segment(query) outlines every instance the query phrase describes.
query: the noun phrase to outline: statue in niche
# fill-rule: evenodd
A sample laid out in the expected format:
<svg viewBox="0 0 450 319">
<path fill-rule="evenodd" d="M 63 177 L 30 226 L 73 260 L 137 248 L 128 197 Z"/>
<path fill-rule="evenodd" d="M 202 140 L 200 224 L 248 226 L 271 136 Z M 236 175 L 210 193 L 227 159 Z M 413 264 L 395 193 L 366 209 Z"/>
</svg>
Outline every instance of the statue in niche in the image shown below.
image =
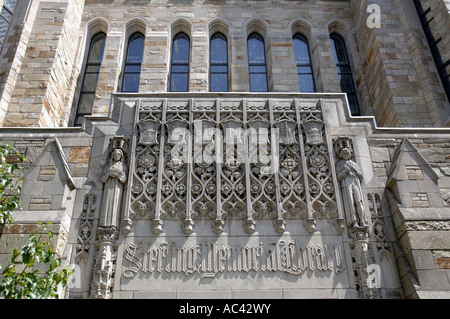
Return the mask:
<svg viewBox="0 0 450 319">
<path fill-rule="evenodd" d="M 363 178 L 361 169 L 357 163 L 352 160 L 353 155 L 349 145 L 345 145 L 337 152 L 339 160 L 336 166 L 337 179 L 341 184 L 341 188 L 344 206 L 348 227 L 359 226 L 368 226 L 368 221 L 363 200 L 363 195 L 361 186 L 361 182 Z"/>
<path fill-rule="evenodd" d="M 104 187 L 102 203 L 102 207 L 99 226 L 102 227 L 110 227 L 112 226 L 118 228 L 118 223 L 124 185 L 127 181 L 127 166 L 124 160 L 126 152 L 126 140 L 122 137 L 116 137 L 112 139 L 111 146 L 110 159 L 108 164 L 103 171 L 101 179 L 102 183 L 104 183 Z"/>
</svg>

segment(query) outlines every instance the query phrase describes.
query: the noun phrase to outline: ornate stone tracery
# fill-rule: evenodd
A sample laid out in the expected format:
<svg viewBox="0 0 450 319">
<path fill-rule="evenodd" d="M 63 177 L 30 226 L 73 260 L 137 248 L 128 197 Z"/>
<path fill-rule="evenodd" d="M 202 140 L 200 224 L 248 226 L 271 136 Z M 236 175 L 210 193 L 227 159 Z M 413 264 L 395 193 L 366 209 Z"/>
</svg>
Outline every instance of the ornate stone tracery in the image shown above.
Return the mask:
<svg viewBox="0 0 450 319">
<path fill-rule="evenodd" d="M 82 211 L 80 217 L 80 224 L 77 239 L 76 251 L 77 257 L 77 261 L 84 258 L 87 262 L 90 250 L 90 246 L 92 239 L 93 228 L 94 218 L 96 208 L 97 196 L 94 194 L 86 194 L 83 200 L 83 204 Z"/>
<path fill-rule="evenodd" d="M 103 184 L 103 192 L 99 223 L 97 230 L 98 248 L 95 258 L 91 287 L 91 298 L 98 299 L 110 299 L 113 293 L 117 254 L 117 248 L 115 243 L 119 233 L 119 218 L 121 215 L 124 184 L 126 184 L 128 179 L 128 165 L 125 157 L 128 153 L 129 147 L 128 141 L 122 136 L 115 136 L 110 141 L 108 150 L 110 158 L 102 173 L 101 178 Z"/>
<path fill-rule="evenodd" d="M 133 166 L 128 208 L 123 219 L 125 233 L 129 232 L 135 218 L 151 219 L 152 233 L 157 234 L 163 232 L 164 218 L 179 219 L 184 234 L 193 233 L 196 219 L 210 219 L 213 233 L 219 234 L 223 232 L 227 219 L 241 219 L 245 232 L 252 235 L 257 229 L 257 219 L 272 219 L 275 231 L 282 235 L 286 230 L 287 220 L 292 217 L 303 218 L 306 231 L 313 233 L 316 229 L 316 218 L 332 219 L 338 231 L 342 232 L 342 215 L 338 209 L 336 193 L 336 181 L 333 175 L 332 156 L 322 115 L 321 100 L 315 105 L 302 106 L 298 99 L 232 98 L 175 98 L 171 99 L 149 98 L 138 102 L 135 144 L 133 148 L 131 162 Z"/>
</svg>

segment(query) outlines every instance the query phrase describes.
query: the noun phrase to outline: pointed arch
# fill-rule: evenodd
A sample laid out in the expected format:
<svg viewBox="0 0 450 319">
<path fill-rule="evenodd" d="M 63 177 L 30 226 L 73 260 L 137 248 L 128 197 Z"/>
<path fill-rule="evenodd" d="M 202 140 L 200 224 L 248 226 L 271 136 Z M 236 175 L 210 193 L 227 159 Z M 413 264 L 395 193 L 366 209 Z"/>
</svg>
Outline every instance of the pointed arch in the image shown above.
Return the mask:
<svg viewBox="0 0 450 319">
<path fill-rule="evenodd" d="M 144 36 L 148 27 L 147 22 L 143 19 L 139 17 L 135 17 L 130 19 L 125 23 L 125 37 L 128 38 L 133 34 L 137 32 L 141 32 Z"/>
<path fill-rule="evenodd" d="M 297 70 L 297 74 L 299 82 L 299 86 L 300 92 L 311 93 L 316 91 L 316 83 L 314 68 L 312 60 L 313 55 L 311 49 L 314 45 L 315 42 L 313 38 L 312 25 L 308 22 L 302 19 L 297 19 L 289 24 L 292 34 L 294 54 Z"/>
<path fill-rule="evenodd" d="M 209 90 L 212 92 L 225 92 L 229 91 L 229 76 L 230 72 L 229 68 L 230 66 L 229 61 L 230 55 L 230 26 L 229 22 L 222 18 L 215 18 L 208 22 L 209 54 Z"/>
<path fill-rule="evenodd" d="M 215 33 L 219 32 L 221 33 L 228 38 L 229 38 L 230 34 L 230 23 L 224 19 L 222 18 L 215 18 L 208 22 L 208 26 L 209 38 L 211 38 Z"/>
<path fill-rule="evenodd" d="M 184 32 L 178 32 L 173 38 L 172 43 L 170 72 L 169 79 L 169 92 L 187 92 L 189 89 L 189 75 L 190 53 L 190 37 Z"/>
<path fill-rule="evenodd" d="M 143 54 L 144 49 L 145 37 L 141 32 L 134 32 L 128 39 L 127 47 L 124 62 L 122 83 L 121 87 L 123 92 L 139 92 L 139 81 L 140 77 Z"/>
<path fill-rule="evenodd" d="M 244 30 L 245 28 L 247 38 L 252 34 L 256 32 L 256 33 L 260 34 L 264 39 L 266 43 L 268 41 L 267 36 L 269 32 L 269 27 L 268 23 L 260 19 L 256 18 L 255 18 L 248 21 L 244 24 Z"/>
<path fill-rule="evenodd" d="M 352 43 L 349 33 L 350 28 L 348 24 L 338 19 L 334 19 L 327 24 L 328 28 L 335 61 L 338 73 L 342 93 L 347 93 L 347 97 L 350 108 L 351 115 L 356 116 L 361 115 L 356 88 L 354 80 L 351 55 L 347 44 Z"/>
<path fill-rule="evenodd" d="M 191 40 L 193 27 L 192 22 L 184 18 L 178 18 L 170 23 L 171 53 L 170 57 L 169 86 L 169 92 L 185 92 L 189 91 L 189 73 L 191 54 Z"/>
<path fill-rule="evenodd" d="M 250 92 L 268 92 L 267 60 L 266 56 L 266 52 L 264 38 L 257 32 L 253 32 L 248 36 L 247 43 L 249 65 L 250 87 Z"/>
<path fill-rule="evenodd" d="M 307 21 L 302 19 L 298 19 L 292 22 L 291 22 L 289 26 L 291 30 L 291 33 L 294 35 L 298 33 L 304 36 L 308 39 L 309 42 L 312 42 L 312 24 Z"/>
<path fill-rule="evenodd" d="M 74 126 L 80 126 L 84 116 L 92 114 L 92 109 L 94 104 L 96 88 L 104 53 L 105 52 L 106 34 L 101 31 L 95 34 L 91 39 L 87 52 L 84 69 L 82 76 L 83 77 L 79 91 L 79 95 L 75 117 Z"/>
<path fill-rule="evenodd" d="M 339 19 L 334 19 L 330 21 L 329 21 L 326 27 L 327 27 L 329 34 L 333 34 L 333 33 L 337 34 L 343 38 L 346 39 L 348 35 L 349 30 L 351 29 L 349 25 L 344 21 Z"/>
<path fill-rule="evenodd" d="M 86 84 L 89 84 L 91 88 L 89 90 L 95 93 L 95 89 L 100 65 L 103 58 L 104 48 L 106 37 L 111 25 L 109 21 L 102 17 L 96 17 L 87 22 L 84 32 L 84 44 L 80 50 L 79 57 L 80 73 L 76 75 L 78 78 L 74 95 L 73 106 L 69 122 L 70 121 L 75 126 L 80 126 L 84 116 L 91 114 L 94 101 L 94 94 L 89 93 L 88 95 L 84 96 L 86 92 Z M 98 56 L 95 62 L 90 57 L 94 40 L 98 40 L 101 40 L 102 44 L 98 49 Z M 95 63 L 95 67 L 90 65 L 91 61 Z M 86 98 L 90 95 L 89 99 Z M 86 79 L 87 77 L 92 79 Z"/>
<path fill-rule="evenodd" d="M 228 39 L 223 33 L 219 32 L 215 32 L 210 39 L 210 92 L 227 92 L 229 87 L 229 77 L 228 46 Z"/>
<path fill-rule="evenodd" d="M 177 34 L 182 33 L 180 32 L 185 33 L 188 37 L 192 37 L 193 24 L 192 22 L 184 18 L 178 18 L 170 23 L 169 28 L 170 32 L 170 36 L 172 40 Z"/>
<path fill-rule="evenodd" d="M 122 58 L 119 63 L 122 65 L 121 80 L 119 84 L 120 91 L 125 92 L 139 92 L 139 82 L 145 42 L 145 36 L 147 29 L 147 25 L 146 21 L 138 17 L 128 19 L 124 26 L 125 28 L 122 48 L 123 54 L 121 54 Z"/>
<path fill-rule="evenodd" d="M 107 34 L 111 24 L 109 21 L 102 17 L 96 17 L 91 20 L 87 23 L 86 38 L 86 44 L 90 43 L 89 42 L 95 34 L 102 32 L 106 34 Z"/>
</svg>

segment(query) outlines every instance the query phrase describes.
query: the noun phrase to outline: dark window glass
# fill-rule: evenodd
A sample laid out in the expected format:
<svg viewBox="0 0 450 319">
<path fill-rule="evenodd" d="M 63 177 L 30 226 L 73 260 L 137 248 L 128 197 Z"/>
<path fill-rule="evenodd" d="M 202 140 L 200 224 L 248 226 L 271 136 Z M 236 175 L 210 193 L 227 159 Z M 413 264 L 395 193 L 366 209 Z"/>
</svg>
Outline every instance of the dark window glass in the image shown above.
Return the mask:
<svg viewBox="0 0 450 319">
<path fill-rule="evenodd" d="M 210 43 L 210 92 L 228 92 L 228 57 L 227 40 L 225 36 L 221 33 L 217 33 L 212 36 Z"/>
<path fill-rule="evenodd" d="M 360 112 L 355 89 L 351 70 L 345 44 L 343 38 L 336 34 L 331 34 L 331 42 L 333 50 L 335 61 L 338 71 L 339 78 L 342 92 L 347 94 L 348 99 L 350 107 L 351 115 L 360 115 Z"/>
<path fill-rule="evenodd" d="M 265 47 L 263 38 L 257 33 L 254 33 L 249 36 L 248 41 L 248 53 L 249 63 L 250 85 L 250 92 L 268 92 L 267 71 L 265 53 Z"/>
<path fill-rule="evenodd" d="M 442 54 L 447 52 L 441 52 L 445 47 L 444 41 L 441 37 L 437 38 L 437 36 L 433 32 L 433 26 L 437 22 L 433 22 L 434 18 L 431 14 L 430 4 L 427 1 L 425 6 L 421 3 L 423 2 L 419 0 L 414 0 L 415 5 L 425 34 L 432 54 L 442 82 L 445 91 L 448 99 L 450 102 L 450 59 L 444 60 Z"/>
<path fill-rule="evenodd" d="M 188 92 L 189 72 L 189 61 L 190 41 L 188 36 L 184 33 L 178 33 L 173 40 L 172 57 L 170 79 L 170 85 L 169 92 Z"/>
<path fill-rule="evenodd" d="M 300 89 L 300 92 L 310 93 L 315 91 L 315 86 L 310 55 L 308 42 L 306 38 L 300 34 L 296 34 L 293 38 L 293 42 L 295 58 L 297 67 L 297 71 Z"/>
<path fill-rule="evenodd" d="M 82 84 L 75 122 L 75 126 L 80 126 L 84 115 L 88 115 L 92 113 L 92 108 L 94 101 L 95 94 L 101 62 L 103 57 L 106 35 L 103 33 L 99 33 L 93 37 L 91 41 Z"/>
<path fill-rule="evenodd" d="M 122 92 L 139 92 L 139 82 L 141 69 L 142 59 L 144 47 L 144 36 L 140 33 L 134 33 L 130 38 L 128 43 L 127 54 L 123 74 Z"/>
</svg>

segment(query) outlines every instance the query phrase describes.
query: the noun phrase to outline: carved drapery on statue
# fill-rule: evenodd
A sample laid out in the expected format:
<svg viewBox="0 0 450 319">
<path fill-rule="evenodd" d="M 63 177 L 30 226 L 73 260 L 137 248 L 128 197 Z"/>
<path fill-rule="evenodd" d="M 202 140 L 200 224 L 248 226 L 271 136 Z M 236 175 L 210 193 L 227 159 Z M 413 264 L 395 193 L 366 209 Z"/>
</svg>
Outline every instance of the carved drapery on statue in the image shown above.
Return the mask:
<svg viewBox="0 0 450 319">
<path fill-rule="evenodd" d="M 354 157 L 352 143 L 349 138 L 342 137 L 335 140 L 335 151 L 338 158 L 336 169 L 337 178 L 341 185 L 341 189 L 345 213 L 348 227 L 351 227 L 355 225 L 362 226 L 368 226 L 368 221 L 367 214 L 364 206 L 362 189 L 361 186 L 361 181 L 363 178 L 361 169 L 358 164 L 354 161 Z"/>
<path fill-rule="evenodd" d="M 137 102 L 137 119 L 134 144 L 131 151 L 132 162 L 131 186 L 123 222 L 125 234 L 130 231 L 134 220 L 141 218 L 151 219 L 151 231 L 155 234 L 162 233 L 165 218 L 180 219 L 183 233 L 189 234 L 194 231 L 196 220 L 201 219 L 211 220 L 212 231 L 217 234 L 223 232 L 227 219 L 241 219 L 244 230 L 250 235 L 257 230 L 258 219 L 272 218 L 275 232 L 283 234 L 290 218 L 302 218 L 307 231 L 313 233 L 316 229 L 316 218 L 331 219 L 339 231 L 343 231 L 343 218 L 338 209 L 336 193 L 337 180 L 333 176 L 334 168 L 320 101 L 313 105 L 302 106 L 298 99 L 230 98 L 213 99 L 149 98 Z"/>
<path fill-rule="evenodd" d="M 109 146 L 109 153 L 110 157 L 102 173 L 101 178 L 103 185 L 103 192 L 99 223 L 97 231 L 98 245 L 98 249 L 95 261 L 91 286 L 91 298 L 98 299 L 107 299 L 112 298 L 114 279 L 116 264 L 116 247 L 115 242 L 119 233 L 119 223 L 123 201 L 124 184 L 127 183 L 128 170 L 125 158 L 128 152 L 128 142 L 123 136 L 117 136 L 111 139 Z"/>
<path fill-rule="evenodd" d="M 124 186 L 127 181 L 127 176 L 128 172 L 127 165 L 124 160 L 125 156 L 127 153 L 127 141 L 122 137 L 115 137 L 111 140 L 110 147 L 110 158 L 102 173 L 101 181 L 104 185 L 103 190 L 102 204 L 101 208 L 99 226 L 102 227 L 114 227 L 119 228 L 119 222 Z"/>
<path fill-rule="evenodd" d="M 354 152 L 352 140 L 347 137 L 340 137 L 334 140 L 334 149 L 337 160 L 336 167 L 336 172 L 337 178 L 340 183 L 343 205 L 349 237 L 353 241 L 349 244 L 351 251 L 356 288 L 359 298 L 364 299 L 375 299 L 380 298 L 378 290 L 372 281 L 376 276 L 380 276 L 379 271 L 379 266 L 375 264 L 373 253 L 371 252 L 370 235 L 370 230 L 368 218 L 369 214 L 364 204 L 364 197 L 361 185 L 363 178 L 363 174 L 361 169 L 354 159 Z"/>
</svg>

